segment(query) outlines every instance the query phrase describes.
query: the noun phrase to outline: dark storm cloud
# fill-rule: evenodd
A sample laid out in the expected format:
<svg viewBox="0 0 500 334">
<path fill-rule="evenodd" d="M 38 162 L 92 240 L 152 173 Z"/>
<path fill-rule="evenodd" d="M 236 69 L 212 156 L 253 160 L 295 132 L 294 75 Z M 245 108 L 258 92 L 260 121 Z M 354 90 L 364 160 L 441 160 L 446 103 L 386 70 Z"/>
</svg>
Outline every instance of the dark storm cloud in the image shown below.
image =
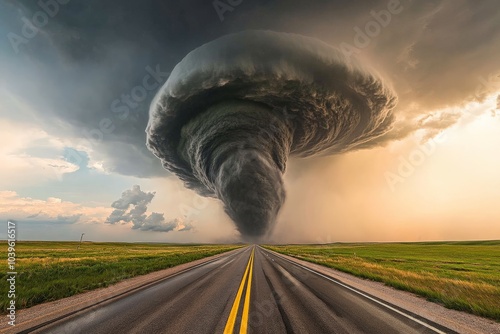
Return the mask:
<svg viewBox="0 0 500 334">
<path fill-rule="evenodd" d="M 152 104 L 147 132 L 149 148 L 161 159 L 165 168 L 179 176 L 190 187 L 204 195 L 217 197 L 224 202 L 226 212 L 235 222 L 239 231 L 246 237 L 260 237 L 270 230 L 285 199 L 282 177 L 290 154 L 303 157 L 330 154 L 348 151 L 360 144 L 375 140 L 389 130 L 392 118 L 391 112 L 397 101 L 392 91 L 375 72 L 363 66 L 353 58 L 347 58 L 338 50 L 318 40 L 298 35 L 263 31 L 249 31 L 223 37 L 200 47 L 191 52 L 178 64 Z"/>
<path fill-rule="evenodd" d="M 496 61 L 500 45 L 500 13 L 498 2 L 493 0 L 479 2 L 468 0 L 449 1 L 443 0 L 421 1 L 399 0 L 377 1 L 349 1 L 307 2 L 291 1 L 285 10 L 282 2 L 272 2 L 268 6 L 251 8 L 235 22 L 234 26 L 250 28 L 266 28 L 279 31 L 295 32 L 316 37 L 334 46 L 340 46 L 344 43 L 357 47 L 355 54 L 371 62 L 392 81 L 399 99 L 394 130 L 380 138 L 387 142 L 404 138 L 419 129 L 419 119 L 437 109 L 462 105 L 470 101 L 480 101 L 489 94 L 500 90 L 500 62 Z M 398 4 L 402 9 L 383 24 L 374 17 L 389 9 L 392 4 Z M 369 25 L 378 27 L 373 34 L 366 34 Z M 429 136 L 436 130 L 429 128 Z M 355 42 L 364 41 L 364 45 Z"/>
<path fill-rule="evenodd" d="M 185 44 L 198 44 L 209 31 L 204 27 L 219 21 L 210 3 L 187 1 L 181 3 L 146 0 L 139 3 L 135 1 L 118 1 L 113 4 L 95 0 L 91 0 L 84 3 L 71 2 L 59 6 L 57 14 L 49 18 L 48 23 L 37 30 L 36 34 L 14 48 L 7 37 L 1 40 L 0 56 L 3 63 L 7 60 L 10 64 L 1 78 L 9 82 L 9 90 L 32 105 L 34 114 L 25 115 L 25 121 L 34 121 L 43 126 L 50 133 L 57 133 L 59 137 L 71 138 L 73 144 L 87 147 L 92 160 L 102 161 L 105 169 L 120 174 L 146 177 L 166 174 L 160 164 L 144 145 L 148 106 L 158 87 L 165 82 L 170 70 L 184 53 Z M 23 37 L 23 28 L 42 8 L 35 2 L 11 1 L 2 5 L 0 15 L 2 36 L 13 33 Z"/>
<path fill-rule="evenodd" d="M 150 204 L 155 195 L 155 192 L 145 192 L 141 190 L 139 185 L 134 185 L 131 189 L 124 191 L 119 199 L 113 202 L 111 206 L 115 209 L 106 220 L 106 223 L 110 224 L 125 223 L 132 223 L 132 229 L 135 229 L 143 231 L 166 232 L 172 231 L 180 226 L 178 220 L 166 221 L 163 213 L 159 213 L 153 212 L 149 215 L 146 214 L 148 205 Z"/>
<path fill-rule="evenodd" d="M 363 31 L 368 22 L 376 21 L 371 13 L 387 10 L 390 1 L 301 1 L 297 0 L 265 1 L 244 1 L 232 10 L 225 12 L 222 23 L 212 1 L 191 0 L 183 1 L 109 1 L 90 0 L 83 2 L 72 1 L 60 6 L 59 10 L 35 36 L 19 46 L 19 54 L 15 52 L 6 35 L 11 32 L 22 36 L 23 23 L 41 9 L 37 2 L 11 1 L 0 3 L 0 56 L 1 83 L 22 102 L 32 107 L 24 115 L 20 111 L 7 116 L 13 119 L 41 124 L 47 132 L 71 140 L 74 146 L 81 143 L 90 148 L 92 159 L 102 161 L 105 169 L 112 172 L 143 177 L 165 175 L 161 165 L 145 147 L 145 127 L 147 123 L 147 110 L 156 89 L 147 90 L 147 97 L 129 103 L 134 87 L 144 87 L 142 79 L 149 74 L 148 67 L 167 73 L 192 49 L 225 34 L 248 29 L 266 29 L 296 33 L 315 37 L 336 47 L 344 43 L 355 45 L 356 27 Z M 371 37 L 367 46 L 359 49 L 360 55 L 372 61 L 393 83 L 399 98 L 398 116 L 405 120 L 384 137 L 386 141 L 401 138 L 418 129 L 420 118 L 436 108 L 461 104 L 468 100 L 479 99 L 500 88 L 498 53 L 500 46 L 500 12 L 496 0 L 478 2 L 470 0 L 444 1 L 403 1 L 399 2 L 402 8 L 376 36 Z M 124 108 L 129 108 L 125 118 Z"/>
</svg>

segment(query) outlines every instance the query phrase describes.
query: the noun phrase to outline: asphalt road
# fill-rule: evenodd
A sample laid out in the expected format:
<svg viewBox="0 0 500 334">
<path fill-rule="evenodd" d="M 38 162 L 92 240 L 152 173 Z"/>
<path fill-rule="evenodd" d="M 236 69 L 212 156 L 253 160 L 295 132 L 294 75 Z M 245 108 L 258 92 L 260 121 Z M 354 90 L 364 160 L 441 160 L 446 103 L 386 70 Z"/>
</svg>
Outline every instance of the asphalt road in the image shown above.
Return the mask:
<svg viewBox="0 0 500 334">
<path fill-rule="evenodd" d="M 42 333 L 104 333 L 183 333 L 324 333 L 447 333 L 451 332 L 383 302 L 359 292 L 332 279 L 256 246 L 251 246 L 169 278 L 149 287 L 108 303 L 99 305 L 29 332 Z"/>
</svg>

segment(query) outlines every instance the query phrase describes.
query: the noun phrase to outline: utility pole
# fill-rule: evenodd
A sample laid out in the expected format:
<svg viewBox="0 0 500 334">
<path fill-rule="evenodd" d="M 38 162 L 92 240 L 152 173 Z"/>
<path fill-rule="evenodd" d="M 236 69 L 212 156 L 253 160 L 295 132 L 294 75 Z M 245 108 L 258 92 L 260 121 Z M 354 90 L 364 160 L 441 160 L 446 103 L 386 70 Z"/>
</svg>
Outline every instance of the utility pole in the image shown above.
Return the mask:
<svg viewBox="0 0 500 334">
<path fill-rule="evenodd" d="M 77 248 L 77 251 L 80 247 L 82 242 L 83 237 L 85 233 L 82 233 L 81 236 L 79 244 Z"/>
</svg>

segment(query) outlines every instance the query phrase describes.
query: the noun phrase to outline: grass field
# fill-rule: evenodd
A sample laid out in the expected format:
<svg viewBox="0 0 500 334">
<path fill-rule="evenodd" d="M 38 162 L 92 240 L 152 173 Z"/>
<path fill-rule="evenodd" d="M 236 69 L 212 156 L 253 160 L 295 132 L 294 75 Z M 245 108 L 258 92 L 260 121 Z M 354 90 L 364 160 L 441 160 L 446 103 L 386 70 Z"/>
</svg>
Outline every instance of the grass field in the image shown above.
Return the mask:
<svg viewBox="0 0 500 334">
<path fill-rule="evenodd" d="M 317 245 L 298 245 L 266 246 L 266 248 L 304 260 L 337 269 L 361 277 L 382 282 L 390 286 L 415 293 L 450 308 L 468 312 L 500 321 L 500 241 L 486 241 L 482 242 L 449 242 L 403 243 L 341 244 Z"/>
<path fill-rule="evenodd" d="M 16 308 L 24 308 L 45 302 L 67 297 L 75 294 L 110 285 L 124 279 L 152 272 L 220 253 L 239 247 L 235 245 L 178 245 L 156 244 L 110 243 L 83 243 L 77 251 L 78 242 L 21 242 L 17 241 L 16 246 L 16 269 L 18 273 L 16 281 Z M 5 264 L 0 283 L 0 291 L 4 292 L 0 296 L 1 308 L 4 314 L 9 301 L 7 294 L 8 288 L 6 278 L 7 269 Z M 7 245 L 4 241 L 0 246 L 7 250 Z"/>
</svg>

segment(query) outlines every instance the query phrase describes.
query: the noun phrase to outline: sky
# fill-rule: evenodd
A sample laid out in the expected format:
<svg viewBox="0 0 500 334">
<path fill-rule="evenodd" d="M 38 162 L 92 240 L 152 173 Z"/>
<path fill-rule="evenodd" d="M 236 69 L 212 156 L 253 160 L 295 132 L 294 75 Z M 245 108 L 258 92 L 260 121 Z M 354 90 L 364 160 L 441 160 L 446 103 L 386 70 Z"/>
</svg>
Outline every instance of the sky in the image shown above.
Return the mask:
<svg viewBox="0 0 500 334">
<path fill-rule="evenodd" d="M 177 63 L 192 49 L 227 34 L 252 29 L 294 33 L 319 39 L 376 70 L 390 84 L 398 97 L 393 129 L 374 144 L 348 153 L 304 159 L 290 158 L 285 176 L 286 200 L 268 242 L 303 243 L 500 239 L 500 154 L 500 61 L 500 4 L 496 1 L 298 1 L 225 1 L 99 1 L 51 0 L 36 2 L 2 0 L 0 8 L 0 221 L 16 220 L 19 240 L 78 240 L 83 232 L 86 240 L 101 241 L 210 242 L 237 242 L 240 236 L 217 199 L 201 197 L 185 187 L 177 177 L 166 171 L 145 145 L 150 102 Z M 6 223 L 0 238 L 6 238 Z"/>
</svg>

